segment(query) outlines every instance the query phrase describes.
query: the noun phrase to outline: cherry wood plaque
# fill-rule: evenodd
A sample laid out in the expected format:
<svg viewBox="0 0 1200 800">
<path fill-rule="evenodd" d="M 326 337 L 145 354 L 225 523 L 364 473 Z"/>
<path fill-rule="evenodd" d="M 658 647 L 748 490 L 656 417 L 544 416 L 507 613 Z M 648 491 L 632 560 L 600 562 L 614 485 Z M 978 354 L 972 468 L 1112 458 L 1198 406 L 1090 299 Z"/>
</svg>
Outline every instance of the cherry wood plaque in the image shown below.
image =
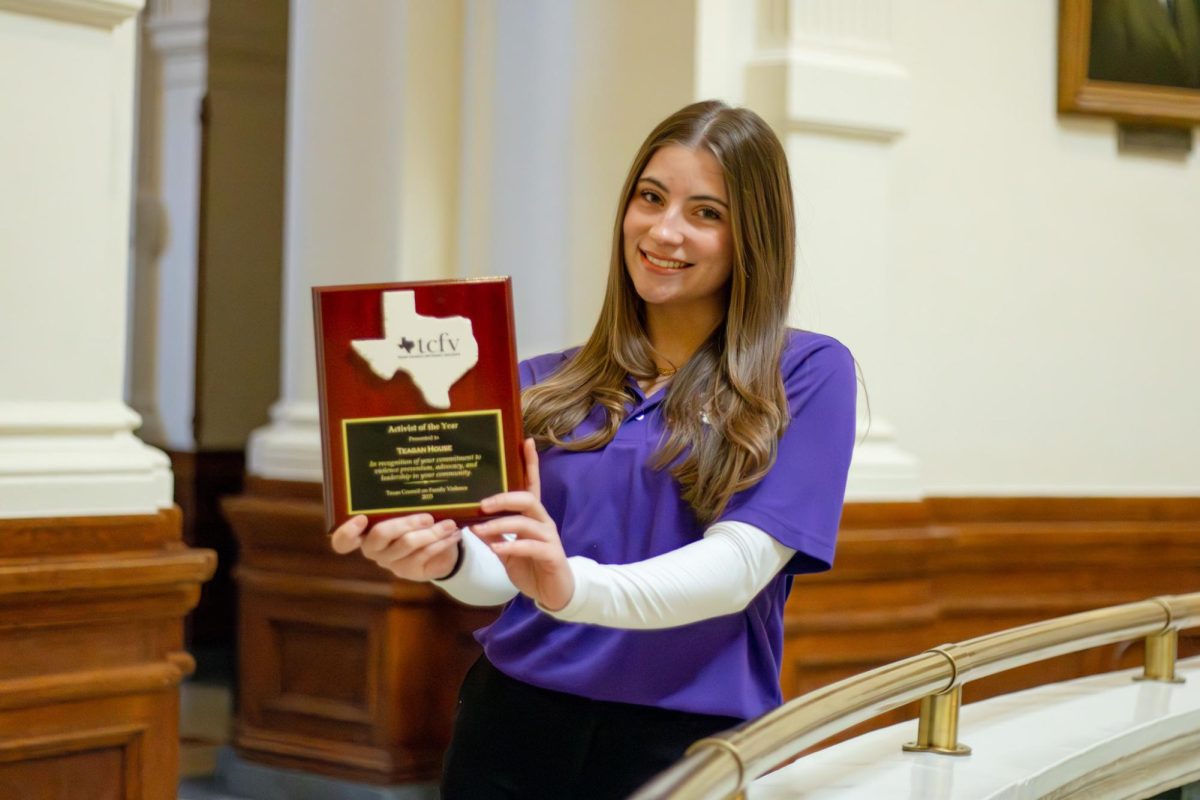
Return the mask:
<svg viewBox="0 0 1200 800">
<path fill-rule="evenodd" d="M 495 493 L 525 488 L 521 454 L 522 428 L 510 281 L 507 277 L 466 280 L 313 287 L 324 476 L 325 517 L 330 531 L 355 514 L 367 514 L 372 524 L 388 517 L 427 512 L 437 519 L 452 518 L 462 523 L 481 518 L 479 501 Z"/>
</svg>

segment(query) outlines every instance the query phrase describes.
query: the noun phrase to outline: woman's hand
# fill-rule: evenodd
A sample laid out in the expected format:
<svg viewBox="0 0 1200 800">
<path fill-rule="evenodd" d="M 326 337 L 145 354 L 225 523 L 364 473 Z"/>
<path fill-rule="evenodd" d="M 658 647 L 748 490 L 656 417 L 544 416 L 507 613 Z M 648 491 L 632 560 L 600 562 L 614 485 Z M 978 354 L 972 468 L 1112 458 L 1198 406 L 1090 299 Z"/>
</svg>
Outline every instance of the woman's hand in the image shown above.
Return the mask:
<svg viewBox="0 0 1200 800">
<path fill-rule="evenodd" d="M 532 438 L 524 441 L 524 456 L 528 490 L 523 492 L 508 492 L 485 498 L 480 505 L 484 513 L 514 512 L 512 516 L 505 516 L 472 526 L 472 531 L 490 545 L 501 561 L 512 583 L 524 594 L 551 611 L 561 610 L 570 602 L 574 591 L 574 579 L 566 558 L 555 523 L 542 504 L 540 498 L 540 480 L 537 451 Z M 516 538 L 504 536 L 514 533 Z"/>
<path fill-rule="evenodd" d="M 366 557 L 399 577 L 414 581 L 428 581 L 447 577 L 457 563 L 461 533 L 454 520 L 444 520 L 435 524 L 430 514 L 415 514 L 381 521 L 366 532 L 367 516 L 359 515 L 351 518 L 334 531 L 331 537 L 332 548 L 342 555 L 358 549 Z"/>
</svg>

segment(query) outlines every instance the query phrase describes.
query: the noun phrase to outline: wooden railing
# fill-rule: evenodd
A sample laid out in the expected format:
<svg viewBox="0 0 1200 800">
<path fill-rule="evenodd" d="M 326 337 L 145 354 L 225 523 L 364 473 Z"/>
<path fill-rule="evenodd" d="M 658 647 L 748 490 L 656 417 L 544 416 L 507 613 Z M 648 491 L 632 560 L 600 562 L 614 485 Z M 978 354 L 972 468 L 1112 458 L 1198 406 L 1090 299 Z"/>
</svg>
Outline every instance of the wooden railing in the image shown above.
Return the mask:
<svg viewBox="0 0 1200 800">
<path fill-rule="evenodd" d="M 969 681 L 1069 653 L 1146 637 L 1144 674 L 1137 679 L 1174 682 L 1179 630 L 1200 625 L 1200 593 L 1163 597 L 1066 616 L 937 647 L 920 654 L 838 682 L 798 697 L 769 713 L 734 730 L 695 742 L 686 757 L 635 793 L 632 800 L 704 800 L 737 797 L 749 783 L 825 739 L 855 725 L 919 699 L 921 706 L 917 737 L 904 749 L 952 755 L 970 752 L 958 742 L 958 714 L 963 685 Z"/>
</svg>

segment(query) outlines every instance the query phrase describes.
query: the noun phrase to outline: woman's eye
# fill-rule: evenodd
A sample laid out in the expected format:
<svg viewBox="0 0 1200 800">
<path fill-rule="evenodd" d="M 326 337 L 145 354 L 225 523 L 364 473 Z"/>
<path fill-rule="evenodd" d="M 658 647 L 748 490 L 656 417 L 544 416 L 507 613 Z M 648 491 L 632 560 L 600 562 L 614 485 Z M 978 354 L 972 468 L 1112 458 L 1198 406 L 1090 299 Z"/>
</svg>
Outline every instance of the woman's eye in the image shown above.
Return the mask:
<svg viewBox="0 0 1200 800">
<path fill-rule="evenodd" d="M 701 207 L 697 213 L 703 218 L 709 220 L 716 221 L 721 219 L 720 213 L 714 209 L 709 207 Z"/>
<path fill-rule="evenodd" d="M 661 197 L 655 192 L 651 190 L 645 189 L 639 192 L 641 198 L 647 202 L 656 204 L 661 201 Z"/>
</svg>

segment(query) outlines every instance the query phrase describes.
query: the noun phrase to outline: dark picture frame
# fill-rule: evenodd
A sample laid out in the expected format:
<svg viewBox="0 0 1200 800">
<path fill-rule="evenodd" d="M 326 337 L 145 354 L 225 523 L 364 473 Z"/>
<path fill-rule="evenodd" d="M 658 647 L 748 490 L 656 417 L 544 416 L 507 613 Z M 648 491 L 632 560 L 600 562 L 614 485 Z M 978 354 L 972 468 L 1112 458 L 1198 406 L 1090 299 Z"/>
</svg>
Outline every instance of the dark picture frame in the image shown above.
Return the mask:
<svg viewBox="0 0 1200 800">
<path fill-rule="evenodd" d="M 1060 0 L 1059 43 L 1058 110 L 1062 112 L 1107 116 L 1126 123 L 1187 127 L 1200 125 L 1200 86 L 1168 85 L 1167 81 L 1190 82 L 1192 73 L 1180 78 L 1154 73 L 1153 52 L 1146 58 L 1125 53 L 1105 59 L 1100 48 L 1114 40 L 1103 27 L 1126 24 L 1121 14 L 1146 11 L 1146 4 L 1159 4 L 1160 0 Z M 1147 26 L 1120 32 L 1123 45 L 1137 45 L 1137 37 Z M 1177 3 L 1192 3 L 1185 9 L 1189 22 L 1199 0 L 1171 0 Z M 1128 75 L 1114 72 L 1114 66 L 1129 69 Z M 1186 63 L 1191 70 L 1193 53 L 1189 48 Z M 1200 49 L 1194 55 L 1200 60 Z"/>
</svg>

